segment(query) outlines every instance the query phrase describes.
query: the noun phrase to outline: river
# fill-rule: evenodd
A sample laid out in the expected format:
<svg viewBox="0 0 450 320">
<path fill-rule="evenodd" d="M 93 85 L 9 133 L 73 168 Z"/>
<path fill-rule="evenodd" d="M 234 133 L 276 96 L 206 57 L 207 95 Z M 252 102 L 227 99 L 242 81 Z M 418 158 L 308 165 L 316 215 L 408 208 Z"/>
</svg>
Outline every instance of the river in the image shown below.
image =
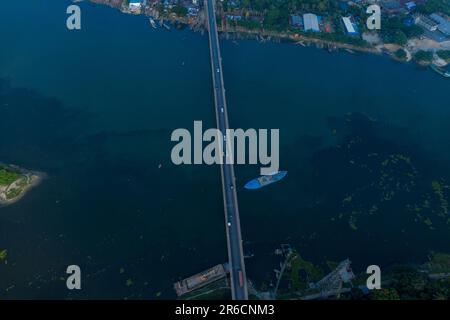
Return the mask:
<svg viewBox="0 0 450 320">
<path fill-rule="evenodd" d="M 126 15 L 105 6 L 82 2 L 82 31 L 68 31 L 65 24 L 68 1 L 26 1 L 4 3 L 0 12 L 0 161 L 48 173 L 48 178 L 16 204 L 0 209 L 0 249 L 8 249 L 7 264 L 0 264 L 0 298 L 116 298 L 143 299 L 174 298 L 173 282 L 227 260 L 220 168 L 204 166 L 174 166 L 170 159 L 172 131 L 178 128 L 192 129 L 194 120 L 202 120 L 204 127 L 213 127 L 215 123 L 207 36 L 187 30 L 153 30 L 145 17 Z M 256 255 L 247 261 L 247 274 L 258 286 L 273 279 L 274 251 L 281 243 L 290 243 L 306 259 L 318 264 L 350 258 L 356 271 L 363 271 L 368 264 L 388 265 L 423 261 L 430 250 L 449 251 L 450 241 L 445 203 L 448 198 L 450 128 L 449 81 L 426 69 L 367 54 L 334 53 L 287 44 L 223 41 L 222 46 L 230 123 L 235 128 L 280 128 L 280 151 L 281 169 L 289 171 L 288 177 L 279 183 L 256 192 L 245 191 L 242 186 L 260 173 L 258 166 L 238 166 L 236 170 L 244 249 Z M 66 267 L 72 264 L 80 265 L 83 277 L 82 291 L 70 291 L 65 288 Z"/>
</svg>

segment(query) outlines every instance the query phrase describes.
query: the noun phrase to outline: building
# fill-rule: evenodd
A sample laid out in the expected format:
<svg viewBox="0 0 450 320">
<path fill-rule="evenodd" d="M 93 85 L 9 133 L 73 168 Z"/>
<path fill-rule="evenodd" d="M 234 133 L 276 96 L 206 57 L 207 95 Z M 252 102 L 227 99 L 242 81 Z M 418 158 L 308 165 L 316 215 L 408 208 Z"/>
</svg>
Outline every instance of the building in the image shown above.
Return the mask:
<svg viewBox="0 0 450 320">
<path fill-rule="evenodd" d="M 142 8 L 142 1 L 140 0 L 130 0 L 129 3 L 129 10 L 134 13 L 140 13 Z"/>
<path fill-rule="evenodd" d="M 430 15 L 430 18 L 438 24 L 438 25 L 437 29 L 445 35 L 448 36 L 450 36 L 450 21 L 449 21 L 443 17 L 435 13 L 434 13 Z"/>
<path fill-rule="evenodd" d="M 304 31 L 306 32 L 311 31 L 316 32 L 320 32 L 319 25 L 319 21 L 318 16 L 314 14 L 309 13 L 303 15 Z"/>
<path fill-rule="evenodd" d="M 389 14 L 395 14 L 400 13 L 405 10 L 400 3 L 400 1 L 396 0 L 381 0 L 380 3 L 381 6 L 383 10 L 384 11 Z"/>
<path fill-rule="evenodd" d="M 302 27 L 303 23 L 303 20 L 301 16 L 297 15 L 291 15 L 291 22 L 292 26 L 297 27 L 297 28 Z"/>
<path fill-rule="evenodd" d="M 444 17 L 440 15 L 436 14 L 431 14 L 430 16 L 418 15 L 415 16 L 415 23 L 420 26 L 424 29 L 424 35 L 429 38 L 438 42 L 442 42 L 450 40 L 450 21 Z"/>
<path fill-rule="evenodd" d="M 405 3 L 405 7 L 410 11 L 416 8 L 416 3 L 414 1 L 410 1 Z"/>
<path fill-rule="evenodd" d="M 423 15 L 417 15 L 415 18 L 415 23 L 428 31 L 433 32 L 437 30 L 438 28 L 438 23 Z"/>
<path fill-rule="evenodd" d="M 358 35 L 359 33 L 356 24 L 352 22 L 351 18 L 349 17 L 343 17 L 342 19 L 344 23 L 345 28 L 348 35 Z"/>
</svg>

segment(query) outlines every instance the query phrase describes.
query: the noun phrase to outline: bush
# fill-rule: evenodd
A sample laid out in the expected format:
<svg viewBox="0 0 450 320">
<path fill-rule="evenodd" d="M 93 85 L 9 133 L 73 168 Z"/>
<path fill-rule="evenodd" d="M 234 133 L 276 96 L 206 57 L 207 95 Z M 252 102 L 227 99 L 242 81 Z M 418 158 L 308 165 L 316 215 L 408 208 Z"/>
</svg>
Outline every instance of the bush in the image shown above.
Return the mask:
<svg viewBox="0 0 450 320">
<path fill-rule="evenodd" d="M 401 60 L 405 60 L 407 56 L 405 50 L 401 49 L 398 49 L 395 53 L 395 57 Z"/>
<path fill-rule="evenodd" d="M 437 55 L 441 58 L 447 61 L 450 61 L 450 50 L 439 50 L 438 52 L 437 50 Z"/>
<path fill-rule="evenodd" d="M 177 15 L 178 16 L 183 17 L 187 15 L 188 11 L 186 7 L 178 5 L 177 5 L 173 7 L 171 11 Z"/>
<path fill-rule="evenodd" d="M 419 62 L 431 62 L 433 57 L 433 55 L 431 52 L 427 51 L 419 50 L 421 51 L 416 52 L 416 53 L 414 56 L 415 60 Z"/>
<path fill-rule="evenodd" d="M 382 288 L 384 289 L 375 290 L 371 291 L 370 296 L 369 296 L 371 300 L 400 300 L 400 297 L 398 293 L 395 289 L 391 288 Z"/>
</svg>

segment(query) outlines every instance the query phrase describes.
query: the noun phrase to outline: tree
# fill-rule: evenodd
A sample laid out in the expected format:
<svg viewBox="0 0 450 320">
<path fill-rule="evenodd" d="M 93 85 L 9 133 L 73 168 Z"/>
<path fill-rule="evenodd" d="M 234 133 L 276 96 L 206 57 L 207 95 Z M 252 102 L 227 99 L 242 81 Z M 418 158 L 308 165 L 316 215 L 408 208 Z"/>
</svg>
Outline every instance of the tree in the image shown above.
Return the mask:
<svg viewBox="0 0 450 320">
<path fill-rule="evenodd" d="M 393 40 L 392 38 L 393 42 L 394 43 L 402 46 L 406 44 L 408 40 L 404 32 L 400 30 L 398 30 L 394 33 Z"/>
<path fill-rule="evenodd" d="M 393 283 L 392 288 L 394 288 L 402 299 L 411 299 L 418 298 L 421 292 L 424 290 L 427 283 L 426 275 L 419 272 L 415 269 L 411 267 L 397 267 L 393 272 Z"/>
<path fill-rule="evenodd" d="M 405 50 L 404 50 L 400 48 L 401 49 L 398 49 L 395 53 L 396 58 L 400 59 L 401 60 L 405 60 L 407 56 Z"/>
<path fill-rule="evenodd" d="M 450 50 L 439 50 L 438 52 L 437 50 L 437 55 L 442 59 L 447 60 L 445 61 L 450 61 Z"/>
<path fill-rule="evenodd" d="M 381 288 L 383 289 L 376 290 L 372 290 L 369 296 L 371 300 L 400 300 L 400 297 L 397 291 L 393 288 Z"/>
<path fill-rule="evenodd" d="M 418 11 L 428 14 L 435 12 L 442 12 L 448 15 L 450 14 L 450 0 L 427 0 L 425 4 L 418 6 Z"/>
<path fill-rule="evenodd" d="M 427 51 L 419 50 L 421 51 L 416 52 L 414 56 L 415 60 L 419 62 L 431 62 L 433 58 L 433 54 L 431 52 Z"/>
<path fill-rule="evenodd" d="M 177 5 L 173 7 L 171 11 L 174 13 L 178 16 L 183 17 L 187 15 L 188 11 L 186 7 L 179 5 Z"/>
</svg>

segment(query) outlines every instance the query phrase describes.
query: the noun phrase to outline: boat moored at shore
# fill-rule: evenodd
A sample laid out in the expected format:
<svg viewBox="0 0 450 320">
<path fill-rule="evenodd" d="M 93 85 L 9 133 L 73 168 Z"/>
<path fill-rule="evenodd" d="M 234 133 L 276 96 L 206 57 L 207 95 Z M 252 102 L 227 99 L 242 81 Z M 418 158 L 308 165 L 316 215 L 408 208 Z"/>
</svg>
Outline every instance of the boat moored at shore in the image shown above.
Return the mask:
<svg viewBox="0 0 450 320">
<path fill-rule="evenodd" d="M 446 78 L 450 78 L 450 71 L 449 71 L 442 67 L 440 67 L 434 64 L 431 64 L 430 66 L 432 70 L 444 77 Z"/>
</svg>

